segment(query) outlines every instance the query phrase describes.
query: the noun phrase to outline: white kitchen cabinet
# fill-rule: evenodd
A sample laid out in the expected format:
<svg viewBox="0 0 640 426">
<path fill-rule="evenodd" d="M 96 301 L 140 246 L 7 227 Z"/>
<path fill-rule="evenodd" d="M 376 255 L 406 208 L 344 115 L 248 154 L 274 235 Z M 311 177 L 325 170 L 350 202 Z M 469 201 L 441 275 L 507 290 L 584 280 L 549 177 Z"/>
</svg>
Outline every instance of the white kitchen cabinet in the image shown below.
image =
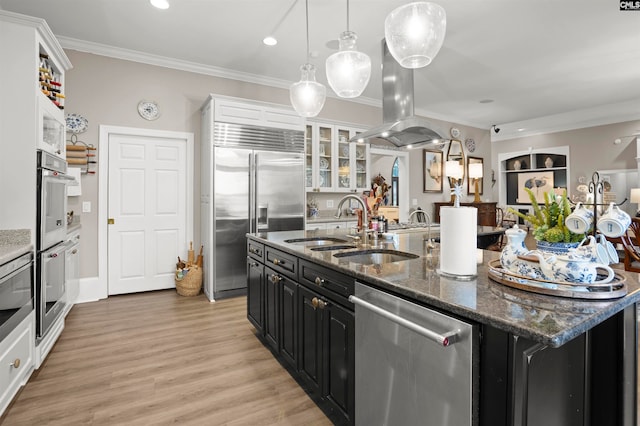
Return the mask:
<svg viewBox="0 0 640 426">
<path fill-rule="evenodd" d="M 64 95 L 64 73 L 71 68 L 71 64 L 46 22 L 41 19 L 0 10 L 0 40 L 7 41 L 0 43 L 0 57 L 7 59 L 0 68 L 0 84 L 2 95 L 0 102 L 0 147 L 3 153 L 0 157 L 0 182 L 11 183 L 0 185 L 0 200 L 11 200 L 11 208 L 0 209 L 0 223 L 7 229 L 31 229 L 32 239 L 35 239 L 36 195 L 36 149 L 42 149 L 65 159 L 64 111 L 60 107 L 64 106 L 64 98 L 54 95 L 59 106 L 42 91 L 44 86 L 40 83 L 41 68 L 49 67 L 48 76 L 53 77 L 46 84 L 56 83 L 56 94 Z"/>
<path fill-rule="evenodd" d="M 283 129 L 299 130 L 304 124 L 304 118 L 300 117 L 293 109 L 289 110 L 284 109 L 280 106 L 271 105 L 254 101 L 248 102 L 222 98 L 217 94 L 214 98 L 212 94 L 211 97 L 215 101 L 214 115 L 214 121 L 218 122 L 227 123 L 245 124 L 263 127 L 272 127 Z"/>
<path fill-rule="evenodd" d="M 29 315 L 4 339 L 0 343 L 0 384 L 0 416 L 10 403 L 20 388 L 26 383 L 34 369 L 35 325 L 35 311 L 31 311 Z"/>
<path fill-rule="evenodd" d="M 327 229 L 327 224 L 325 223 L 311 223 L 307 222 L 306 226 L 305 224 L 305 229 L 306 231 L 325 230 Z"/>
<path fill-rule="evenodd" d="M 80 230 L 78 229 L 68 234 L 66 243 L 68 247 L 65 253 L 65 272 L 66 292 L 67 302 L 65 306 L 65 316 L 77 301 L 79 292 L 79 280 L 80 258 Z"/>
<path fill-rule="evenodd" d="M 316 192 L 356 192 L 369 189 L 369 180 L 370 159 L 369 144 L 348 142 L 355 135 L 361 130 L 345 126 L 321 123 L 309 122 L 306 128 L 305 140 L 306 170 L 306 190 Z"/>
</svg>

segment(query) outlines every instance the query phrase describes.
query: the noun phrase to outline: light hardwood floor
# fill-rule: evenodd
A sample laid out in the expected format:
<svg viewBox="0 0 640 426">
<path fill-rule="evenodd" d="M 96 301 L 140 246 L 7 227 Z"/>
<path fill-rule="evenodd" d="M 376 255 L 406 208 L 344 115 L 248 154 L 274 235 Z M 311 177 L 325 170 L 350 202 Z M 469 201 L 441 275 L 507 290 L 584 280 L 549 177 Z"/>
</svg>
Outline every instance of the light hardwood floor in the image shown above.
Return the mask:
<svg viewBox="0 0 640 426">
<path fill-rule="evenodd" d="M 254 335 L 254 329 L 246 318 L 246 297 L 241 297 L 209 303 L 204 295 L 193 297 L 182 297 L 170 290 L 112 297 L 101 301 L 77 305 L 70 311 L 63 333 L 45 362 L 35 373 L 0 420 L 2 426 L 25 425 L 162 425 L 169 424 L 192 425 L 330 425 L 329 420 Z"/>
</svg>

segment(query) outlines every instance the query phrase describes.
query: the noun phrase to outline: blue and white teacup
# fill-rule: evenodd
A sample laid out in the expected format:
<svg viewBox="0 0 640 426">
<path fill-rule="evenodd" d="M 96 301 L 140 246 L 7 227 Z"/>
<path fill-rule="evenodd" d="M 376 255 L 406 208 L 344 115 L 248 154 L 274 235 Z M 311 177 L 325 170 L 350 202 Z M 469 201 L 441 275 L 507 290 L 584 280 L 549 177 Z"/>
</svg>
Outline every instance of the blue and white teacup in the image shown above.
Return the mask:
<svg viewBox="0 0 640 426">
<path fill-rule="evenodd" d="M 586 208 L 579 202 L 576 206 L 574 210 L 565 220 L 565 224 L 570 231 L 577 234 L 582 234 L 588 232 L 591 227 L 593 220 L 594 214 L 592 210 Z"/>
<path fill-rule="evenodd" d="M 598 220 L 597 227 L 599 231 L 607 237 L 612 238 L 616 238 L 621 236 L 625 233 L 631 222 L 631 217 L 625 212 L 618 207 L 615 203 L 611 202 L 609 208 L 602 217 Z"/>
</svg>

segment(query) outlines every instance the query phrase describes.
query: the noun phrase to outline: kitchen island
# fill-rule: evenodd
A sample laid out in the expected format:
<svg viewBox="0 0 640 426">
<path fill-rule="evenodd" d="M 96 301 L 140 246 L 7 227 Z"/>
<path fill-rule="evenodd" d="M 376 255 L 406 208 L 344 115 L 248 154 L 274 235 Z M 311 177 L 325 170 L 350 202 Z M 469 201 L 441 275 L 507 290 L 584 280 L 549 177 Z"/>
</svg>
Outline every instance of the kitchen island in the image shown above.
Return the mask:
<svg viewBox="0 0 640 426">
<path fill-rule="evenodd" d="M 279 261 L 290 267 L 284 279 L 288 281 L 290 313 L 282 317 L 282 310 L 287 304 L 274 305 L 272 316 L 281 318 L 280 327 L 292 327 L 289 334 L 295 336 L 288 351 L 293 358 L 292 369 L 300 371 L 300 352 L 307 340 L 294 323 L 304 321 L 304 304 L 294 303 L 295 284 L 299 284 L 299 292 L 318 291 L 315 304 L 332 302 L 322 279 L 304 275 L 306 269 L 335 274 L 343 284 L 332 292 L 346 298 L 336 301 L 335 306 L 348 313 L 354 306 L 346 300 L 356 281 L 475 325 L 479 331 L 474 360 L 473 416 L 469 424 L 492 425 L 618 425 L 631 426 L 636 424 L 637 362 L 636 304 L 640 298 L 640 287 L 637 274 L 625 273 L 628 294 L 623 298 L 597 301 L 572 299 L 534 294 L 506 287 L 487 277 L 487 262 L 500 256 L 497 252 L 479 251 L 478 279 L 465 281 L 442 277 L 437 272 L 437 251 L 430 251 L 421 234 L 409 233 L 375 241 L 376 247 L 413 253 L 417 258 L 392 263 L 368 264 L 356 263 L 333 255 L 357 249 L 317 251 L 318 245 L 305 244 L 304 238 L 324 238 L 325 232 L 289 231 L 248 235 L 248 254 L 258 259 L 251 249 L 264 250 L 259 257 L 264 265 L 264 283 L 269 282 L 267 268 L 273 269 L 272 280 L 281 282 Z M 345 422 L 354 422 L 353 402 L 347 398 Z M 349 318 L 341 322 L 345 328 L 346 350 L 350 351 Z M 250 313 L 257 307 L 250 283 L 248 303 Z M 354 383 L 343 383 L 349 392 Z M 264 315 L 268 316 L 269 306 L 264 305 Z M 343 364 L 349 367 L 352 360 L 345 359 Z M 279 345 L 270 345 L 277 353 Z M 342 237 L 333 231 L 331 237 Z M 268 256 L 269 250 L 275 250 L 274 255 Z M 254 280 L 254 296 L 257 288 Z"/>
</svg>

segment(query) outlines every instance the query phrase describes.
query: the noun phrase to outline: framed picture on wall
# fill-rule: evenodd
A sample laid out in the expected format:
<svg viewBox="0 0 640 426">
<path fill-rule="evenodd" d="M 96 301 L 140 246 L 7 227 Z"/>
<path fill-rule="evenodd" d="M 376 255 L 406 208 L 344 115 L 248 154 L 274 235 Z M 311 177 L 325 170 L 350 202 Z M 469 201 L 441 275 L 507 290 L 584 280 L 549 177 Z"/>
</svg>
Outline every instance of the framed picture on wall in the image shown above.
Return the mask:
<svg viewBox="0 0 640 426">
<path fill-rule="evenodd" d="M 475 195 L 475 185 L 476 179 L 478 179 L 478 194 L 483 196 L 483 179 L 482 172 L 483 162 L 483 158 L 475 157 L 467 157 L 467 185 L 468 189 L 467 191 L 467 195 Z M 479 164 L 480 177 L 476 178 L 475 177 L 471 177 L 474 173 L 474 168 L 478 166 L 471 166 L 475 164 Z"/>
<path fill-rule="evenodd" d="M 527 173 L 518 173 L 518 192 L 517 203 L 529 203 L 531 202 L 528 194 L 525 188 L 530 189 L 533 193 L 537 202 L 542 204 L 544 201 L 544 194 L 547 192 L 553 192 L 554 186 L 554 176 L 553 172 L 527 172 Z"/>
<path fill-rule="evenodd" d="M 427 193 L 432 192 L 443 192 L 443 152 L 438 150 L 431 150 L 423 149 L 423 192 Z"/>
</svg>

